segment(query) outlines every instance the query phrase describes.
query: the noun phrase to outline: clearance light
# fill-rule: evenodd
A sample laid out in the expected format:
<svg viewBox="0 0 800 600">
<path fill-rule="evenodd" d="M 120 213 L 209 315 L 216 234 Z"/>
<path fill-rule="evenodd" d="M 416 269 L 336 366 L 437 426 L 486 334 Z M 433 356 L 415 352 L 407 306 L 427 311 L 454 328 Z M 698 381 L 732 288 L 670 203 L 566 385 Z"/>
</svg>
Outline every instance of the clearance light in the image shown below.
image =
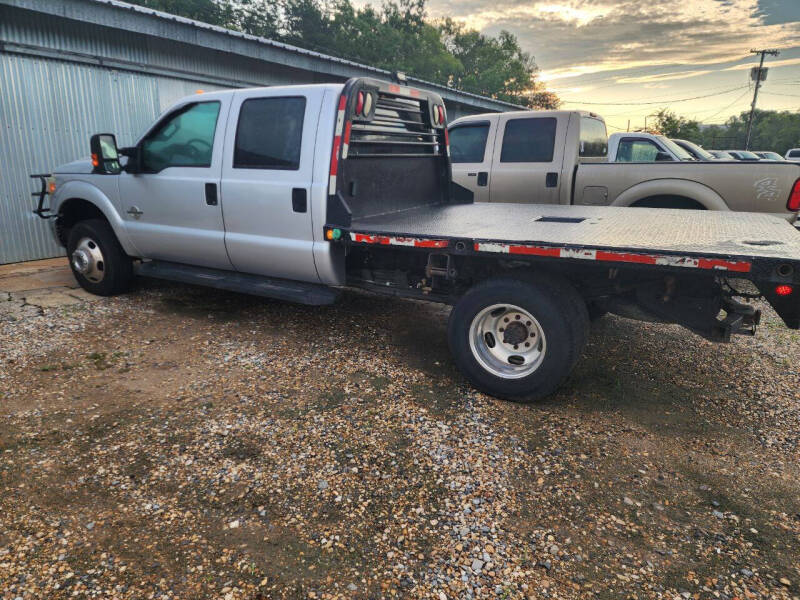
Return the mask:
<svg viewBox="0 0 800 600">
<path fill-rule="evenodd" d="M 796 211 L 800 210 L 800 179 L 795 181 L 791 194 L 787 202 L 787 210 L 792 211 Z"/>
<path fill-rule="evenodd" d="M 205 93 L 203 89 L 197 89 L 195 92 L 195 94 L 203 94 Z"/>
<path fill-rule="evenodd" d="M 92 152 L 91 156 L 91 160 L 93 167 L 99 167 L 99 159 L 97 154 Z"/>
<path fill-rule="evenodd" d="M 331 241 L 335 241 L 340 239 L 342 234 L 341 230 L 338 228 L 334 228 L 326 230 L 325 236 L 327 240 Z"/>
<path fill-rule="evenodd" d="M 48 178 L 48 184 L 47 188 L 50 195 L 54 194 L 56 190 L 56 183 L 55 178 L 50 177 L 52 178 Z"/>
<path fill-rule="evenodd" d="M 793 287 L 789 285 L 784 284 L 775 286 L 775 291 L 776 295 L 785 297 L 791 295 L 793 292 Z"/>
</svg>

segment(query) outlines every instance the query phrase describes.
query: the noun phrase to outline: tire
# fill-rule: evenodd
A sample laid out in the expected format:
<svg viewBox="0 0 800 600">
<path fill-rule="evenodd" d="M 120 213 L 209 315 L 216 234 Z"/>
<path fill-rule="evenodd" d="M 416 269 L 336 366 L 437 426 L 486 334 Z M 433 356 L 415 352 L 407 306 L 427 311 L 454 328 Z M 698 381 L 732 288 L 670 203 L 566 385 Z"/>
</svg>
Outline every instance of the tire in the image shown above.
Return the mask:
<svg viewBox="0 0 800 600">
<path fill-rule="evenodd" d="M 598 321 L 607 315 L 608 311 L 594 303 L 590 302 L 587 305 L 588 314 L 590 322 L 594 323 Z"/>
<path fill-rule="evenodd" d="M 128 290 L 133 278 L 133 267 L 131 258 L 126 255 L 109 224 L 103 219 L 91 219 L 76 223 L 69 232 L 67 252 L 73 274 L 82 288 L 95 295 L 108 296 L 119 294 Z"/>
<path fill-rule="evenodd" d="M 569 282 L 544 274 L 537 277 L 525 276 L 519 278 L 505 277 L 492 278 L 476 285 L 463 296 L 452 310 L 448 325 L 448 341 L 457 366 L 474 386 L 487 394 L 510 401 L 527 403 L 546 397 L 557 389 L 573 369 L 585 344 L 589 329 L 589 317 L 585 302 Z"/>
</svg>

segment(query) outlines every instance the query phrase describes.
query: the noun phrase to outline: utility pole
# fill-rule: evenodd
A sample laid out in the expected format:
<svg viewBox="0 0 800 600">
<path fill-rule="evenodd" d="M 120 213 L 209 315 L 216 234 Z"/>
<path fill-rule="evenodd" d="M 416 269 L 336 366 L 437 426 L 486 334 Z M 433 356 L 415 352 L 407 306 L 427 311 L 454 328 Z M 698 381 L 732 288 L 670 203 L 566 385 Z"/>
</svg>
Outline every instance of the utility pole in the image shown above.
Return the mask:
<svg viewBox="0 0 800 600">
<path fill-rule="evenodd" d="M 754 71 L 754 78 L 756 82 L 748 122 L 745 145 L 744 149 L 748 151 L 750 143 L 753 121 L 755 113 L 757 98 L 759 90 L 762 80 L 766 78 L 766 71 L 763 67 L 765 55 L 778 56 L 779 51 L 775 49 L 763 49 L 759 50 L 751 49 L 750 54 L 760 54 L 760 59 L 759 66 Z"/>
</svg>

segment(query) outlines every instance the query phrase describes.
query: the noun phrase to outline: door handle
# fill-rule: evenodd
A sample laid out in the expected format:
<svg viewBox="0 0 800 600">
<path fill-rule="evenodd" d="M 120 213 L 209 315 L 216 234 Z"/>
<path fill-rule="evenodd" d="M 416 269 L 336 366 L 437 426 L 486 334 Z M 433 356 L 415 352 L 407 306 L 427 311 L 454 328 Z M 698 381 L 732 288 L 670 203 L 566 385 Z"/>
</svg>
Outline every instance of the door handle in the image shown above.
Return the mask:
<svg viewBox="0 0 800 600">
<path fill-rule="evenodd" d="M 545 183 L 546 187 L 550 188 L 557 187 L 558 183 L 558 172 L 548 172 L 546 175 L 546 179 Z"/>
<path fill-rule="evenodd" d="M 303 213 L 307 212 L 307 193 L 305 188 L 292 188 L 292 207 L 294 212 Z"/>
<path fill-rule="evenodd" d="M 468 171 L 467 176 L 472 177 L 474 177 L 478 174 L 475 172 L 469 172 Z"/>
<path fill-rule="evenodd" d="M 480 186 L 487 186 L 488 184 L 488 172 L 479 172 L 477 175 L 477 185 Z"/>
<path fill-rule="evenodd" d="M 126 211 L 127 213 L 135 218 L 139 218 L 143 213 L 138 207 L 134 206 L 132 206 Z"/>
<path fill-rule="evenodd" d="M 206 204 L 210 206 L 217 206 L 218 204 L 217 186 L 216 183 L 205 183 L 205 194 Z"/>
</svg>

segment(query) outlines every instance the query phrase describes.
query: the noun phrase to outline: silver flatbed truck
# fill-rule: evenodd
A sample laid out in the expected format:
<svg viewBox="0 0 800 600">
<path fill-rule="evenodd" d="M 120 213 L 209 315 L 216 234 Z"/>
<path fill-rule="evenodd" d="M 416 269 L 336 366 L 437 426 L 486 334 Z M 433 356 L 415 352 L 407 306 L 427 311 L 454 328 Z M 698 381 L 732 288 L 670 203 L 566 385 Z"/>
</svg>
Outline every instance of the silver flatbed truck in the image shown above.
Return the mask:
<svg viewBox="0 0 800 600">
<path fill-rule="evenodd" d="M 92 136 L 92 157 L 57 168 L 52 177 L 42 175 L 37 214 L 50 220 L 55 237 L 65 246 L 76 280 L 91 293 L 109 295 L 126 291 L 135 273 L 315 305 L 334 303 L 341 288 L 348 287 L 454 305 L 448 323 L 449 343 L 457 366 L 478 389 L 505 399 L 528 402 L 552 393 L 569 374 L 584 347 L 591 317 L 610 312 L 635 319 L 679 324 L 710 340 L 727 342 L 733 334 L 754 335 L 761 314 L 745 301 L 755 295 L 741 287 L 744 280 L 771 304 L 789 328 L 800 328 L 800 235 L 787 221 L 775 215 L 684 210 L 478 203 L 452 185 L 445 111 L 437 94 L 361 77 L 340 85 L 291 86 L 217 92 L 185 98 L 170 109 L 132 146 L 118 150 L 112 134 Z M 800 201 L 800 180 L 785 202 Z"/>
</svg>

